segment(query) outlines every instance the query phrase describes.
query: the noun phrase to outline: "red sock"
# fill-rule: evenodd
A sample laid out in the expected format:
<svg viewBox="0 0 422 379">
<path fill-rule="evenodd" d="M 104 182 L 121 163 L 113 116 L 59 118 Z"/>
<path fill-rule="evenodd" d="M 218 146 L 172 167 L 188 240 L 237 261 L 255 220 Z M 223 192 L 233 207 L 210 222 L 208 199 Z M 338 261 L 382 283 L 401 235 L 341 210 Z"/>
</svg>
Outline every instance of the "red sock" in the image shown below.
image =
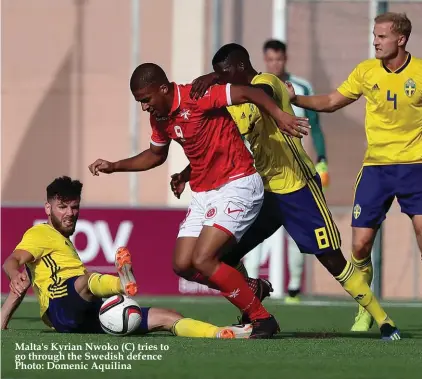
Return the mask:
<svg viewBox="0 0 422 379">
<path fill-rule="evenodd" d="M 251 320 L 266 318 L 270 317 L 269 314 L 249 287 L 243 275 L 233 268 L 224 263 L 220 263 L 219 267 L 215 273 L 210 277 L 209 281 L 217 286 L 223 295 L 242 312 L 245 312 Z"/>
</svg>

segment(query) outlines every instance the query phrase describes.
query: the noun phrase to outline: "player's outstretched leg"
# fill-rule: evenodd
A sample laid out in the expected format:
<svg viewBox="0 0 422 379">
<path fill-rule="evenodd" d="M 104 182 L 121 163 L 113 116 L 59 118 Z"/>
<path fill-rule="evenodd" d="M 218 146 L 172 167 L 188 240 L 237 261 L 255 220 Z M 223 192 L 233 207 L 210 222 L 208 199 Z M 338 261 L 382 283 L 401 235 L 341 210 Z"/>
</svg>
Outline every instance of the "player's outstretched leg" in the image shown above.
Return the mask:
<svg viewBox="0 0 422 379">
<path fill-rule="evenodd" d="M 184 337 L 214 338 L 221 339 L 232 339 L 236 338 L 235 332 L 228 327 L 218 327 L 214 325 L 204 322 L 196 320 L 189 318 L 183 318 L 183 317 L 176 320 L 173 324 L 171 330 L 174 335 Z"/>
<path fill-rule="evenodd" d="M 355 268 L 361 272 L 364 280 L 370 287 L 373 277 L 373 267 L 371 259 L 371 251 L 377 230 L 372 228 L 352 227 L 352 249 L 351 262 Z M 363 307 L 359 304 L 359 309 L 352 327 L 350 331 L 361 332 L 367 331 L 372 327 L 374 320 L 370 313 Z"/>
<path fill-rule="evenodd" d="M 162 308 L 143 308 L 143 319 L 140 332 L 145 333 L 157 331 L 166 331 L 170 332 L 176 336 L 182 337 L 201 338 L 210 338 L 225 339 L 244 338 L 248 331 L 246 330 L 235 330 L 231 327 L 219 327 L 212 324 L 190 318 L 186 318 L 176 311 Z"/>
<path fill-rule="evenodd" d="M 361 272 L 355 269 L 351 263 L 346 261 L 340 249 L 328 253 L 316 255 L 318 259 L 352 297 L 364 308 L 370 313 L 377 323 L 380 328 L 381 334 L 381 339 L 386 340 L 400 340 L 400 332 L 381 306 L 365 280 Z"/>
<path fill-rule="evenodd" d="M 126 247 L 120 247 L 117 251 L 115 257 L 115 264 L 120 280 L 122 286 L 127 296 L 135 296 L 138 290 L 137 287 L 136 280 L 132 271 L 132 264 L 131 255 L 129 251 Z"/>
</svg>

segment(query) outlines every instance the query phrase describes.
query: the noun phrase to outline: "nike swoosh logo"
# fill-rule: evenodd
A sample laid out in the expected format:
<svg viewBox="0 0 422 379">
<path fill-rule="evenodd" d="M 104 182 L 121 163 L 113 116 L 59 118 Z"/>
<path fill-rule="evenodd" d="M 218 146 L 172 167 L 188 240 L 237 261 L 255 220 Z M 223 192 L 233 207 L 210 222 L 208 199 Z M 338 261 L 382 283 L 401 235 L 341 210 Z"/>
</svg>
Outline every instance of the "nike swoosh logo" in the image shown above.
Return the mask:
<svg viewBox="0 0 422 379">
<path fill-rule="evenodd" d="M 243 209 L 235 209 L 231 210 L 229 207 L 227 210 L 229 214 L 237 212 L 243 212 Z"/>
</svg>

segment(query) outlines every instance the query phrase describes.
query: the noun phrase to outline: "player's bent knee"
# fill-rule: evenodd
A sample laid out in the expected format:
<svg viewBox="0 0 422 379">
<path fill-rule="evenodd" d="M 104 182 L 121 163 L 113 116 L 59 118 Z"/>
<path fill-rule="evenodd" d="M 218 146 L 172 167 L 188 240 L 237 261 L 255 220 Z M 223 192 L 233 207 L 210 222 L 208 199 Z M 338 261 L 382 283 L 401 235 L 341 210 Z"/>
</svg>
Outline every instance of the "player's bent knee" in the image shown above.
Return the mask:
<svg viewBox="0 0 422 379">
<path fill-rule="evenodd" d="M 199 272 L 203 274 L 208 271 L 209 271 L 210 267 L 216 266 L 219 262 L 218 257 L 212 256 L 206 253 L 197 252 L 194 254 L 193 261 L 193 267 Z"/>
<path fill-rule="evenodd" d="M 178 252 L 176 251 L 173 257 L 173 270 L 178 276 L 185 277 L 189 276 L 189 275 L 193 269 L 192 260 L 192 253 L 188 253 Z"/>
<path fill-rule="evenodd" d="M 92 273 L 87 273 L 87 274 L 79 276 L 77 278 L 74 283 L 74 286 L 77 293 L 86 292 L 90 291 L 89 290 L 88 286 L 89 278 L 90 277 Z"/>
<path fill-rule="evenodd" d="M 367 257 L 371 254 L 372 249 L 374 240 L 376 235 L 376 230 L 367 228 L 353 228 L 353 236 L 352 247 L 353 255 L 358 259 L 363 259 Z"/>
<path fill-rule="evenodd" d="M 89 280 L 90 276 L 95 273 L 93 273 L 89 272 L 84 275 L 78 276 L 79 277 L 75 280 L 74 285 L 75 290 L 84 300 L 88 301 L 92 301 L 95 297 L 92 293 L 89 288 Z"/>
<path fill-rule="evenodd" d="M 373 241 L 357 241 L 353 243 L 352 242 L 352 247 L 353 255 L 358 259 L 363 259 L 367 257 L 371 252 L 373 243 L 371 242 Z"/>
<path fill-rule="evenodd" d="M 178 238 L 177 240 L 175 249 L 173 255 L 173 270 L 178 276 L 187 277 L 187 272 L 191 272 L 193 268 L 192 263 L 193 250 L 197 239 L 195 238 L 185 237 L 187 238 Z"/>
<path fill-rule="evenodd" d="M 173 270 L 175 274 L 181 277 L 187 278 L 190 277 L 193 269 L 191 261 L 179 260 L 174 260 L 173 263 Z"/>
</svg>

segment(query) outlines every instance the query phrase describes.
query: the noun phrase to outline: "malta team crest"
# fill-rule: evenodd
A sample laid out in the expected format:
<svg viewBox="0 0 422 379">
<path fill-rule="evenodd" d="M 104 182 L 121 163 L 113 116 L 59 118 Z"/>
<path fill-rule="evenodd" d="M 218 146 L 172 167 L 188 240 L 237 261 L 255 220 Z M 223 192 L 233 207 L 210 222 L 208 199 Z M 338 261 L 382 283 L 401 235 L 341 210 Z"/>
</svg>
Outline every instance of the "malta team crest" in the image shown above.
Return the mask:
<svg viewBox="0 0 422 379">
<path fill-rule="evenodd" d="M 405 83 L 404 87 L 405 93 L 408 97 L 412 97 L 416 91 L 416 84 L 413 79 L 408 79 Z"/>
<path fill-rule="evenodd" d="M 361 212 L 361 208 L 359 204 L 356 204 L 354 207 L 353 211 L 353 215 L 355 219 L 358 219 L 359 215 L 360 217 Z"/>
</svg>

